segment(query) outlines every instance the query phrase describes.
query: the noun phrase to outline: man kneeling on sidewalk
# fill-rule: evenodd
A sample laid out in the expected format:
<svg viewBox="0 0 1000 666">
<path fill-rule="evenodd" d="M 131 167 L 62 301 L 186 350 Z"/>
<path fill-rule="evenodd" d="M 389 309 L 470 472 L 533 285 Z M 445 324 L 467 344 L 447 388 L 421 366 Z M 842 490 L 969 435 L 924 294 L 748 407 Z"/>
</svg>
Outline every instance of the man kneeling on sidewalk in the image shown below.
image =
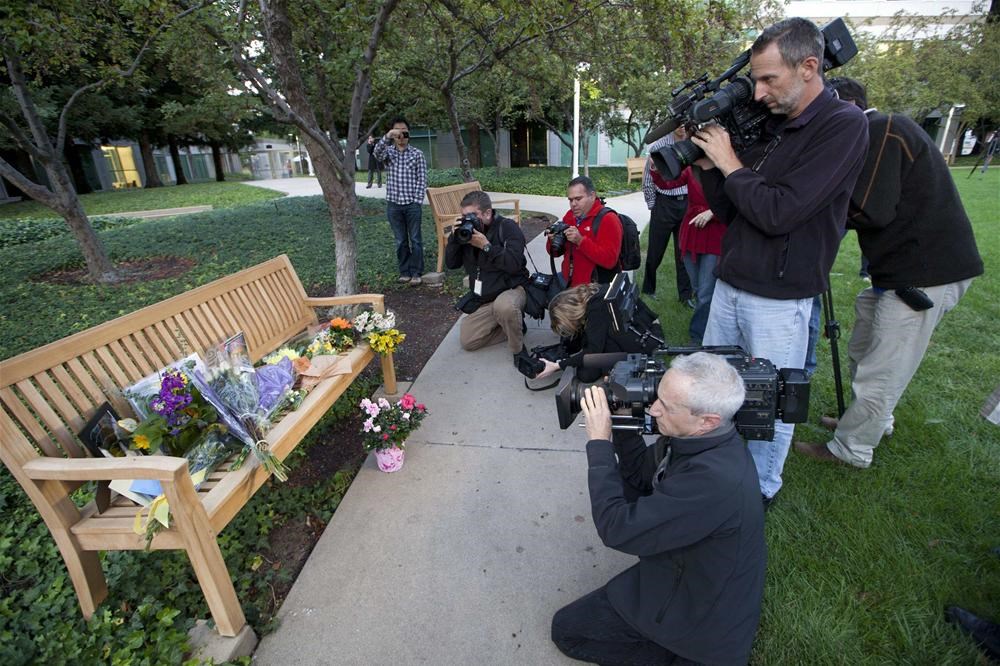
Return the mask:
<svg viewBox="0 0 1000 666">
<path fill-rule="evenodd" d="M 456 224 L 445 248 L 445 264 L 448 269 L 464 268 L 468 276 L 470 292 L 459 301 L 458 308 L 467 314 L 460 323 L 460 340 L 462 348 L 470 352 L 506 340 L 511 354 L 515 356 L 522 350 L 524 331 L 523 310 L 526 299 L 524 287 L 529 281 L 525 253 L 525 237 L 515 222 L 496 213 L 488 194 L 478 191 L 467 194 L 461 201 L 463 217 L 474 216 L 476 220 L 471 231 L 461 227 L 461 220 Z"/>
<path fill-rule="evenodd" d="M 765 578 L 766 556 L 763 513 L 755 464 L 732 419 L 746 397 L 740 374 L 721 356 L 701 352 L 675 358 L 657 387 L 657 399 L 649 409 L 662 437 L 648 448 L 640 434 L 616 432 L 612 441 L 611 413 L 602 387 L 588 387 L 581 401 L 589 440 L 587 447 L 589 488 L 594 524 L 605 546 L 638 557 L 638 563 L 616 576 L 610 582 L 559 610 L 552 619 L 552 640 L 563 653 L 575 659 L 602 664 L 747 664 L 758 626 Z"/>
</svg>

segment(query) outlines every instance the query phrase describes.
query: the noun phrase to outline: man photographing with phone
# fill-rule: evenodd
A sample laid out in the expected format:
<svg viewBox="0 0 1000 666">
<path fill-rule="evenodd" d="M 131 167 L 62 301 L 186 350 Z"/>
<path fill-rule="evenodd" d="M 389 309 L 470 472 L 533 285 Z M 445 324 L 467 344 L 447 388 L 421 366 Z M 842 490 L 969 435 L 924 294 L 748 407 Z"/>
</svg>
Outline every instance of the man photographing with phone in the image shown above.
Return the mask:
<svg viewBox="0 0 1000 666">
<path fill-rule="evenodd" d="M 613 432 L 607 397 L 601 387 L 587 387 L 581 402 L 587 430 L 588 481 L 594 524 L 604 545 L 639 558 L 637 563 L 597 589 L 556 612 L 552 622 L 552 640 L 563 653 L 575 659 L 603 664 L 747 664 L 760 617 L 766 562 L 763 517 L 755 465 L 732 420 L 745 398 L 744 383 L 736 369 L 722 356 L 702 352 L 676 357 L 658 384 L 657 398 L 649 410 L 662 436 L 648 448 L 641 434 Z"/>
<path fill-rule="evenodd" d="M 376 143 L 372 156 L 386 165 L 387 171 L 386 187 L 387 217 L 394 236 L 400 276 L 399 282 L 417 286 L 421 284 L 424 267 L 423 246 L 421 225 L 423 200 L 425 196 L 427 167 L 423 152 L 410 145 L 409 125 L 405 118 L 399 117 L 393 120 L 391 129 Z"/>
</svg>

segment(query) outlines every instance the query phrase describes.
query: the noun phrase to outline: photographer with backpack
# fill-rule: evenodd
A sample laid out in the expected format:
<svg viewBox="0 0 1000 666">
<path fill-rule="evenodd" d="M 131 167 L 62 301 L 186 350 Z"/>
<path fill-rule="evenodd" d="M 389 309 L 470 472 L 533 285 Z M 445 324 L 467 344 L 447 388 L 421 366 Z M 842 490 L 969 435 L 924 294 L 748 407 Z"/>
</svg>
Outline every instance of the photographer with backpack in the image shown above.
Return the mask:
<svg viewBox="0 0 1000 666">
<path fill-rule="evenodd" d="M 623 236 L 622 223 L 616 212 L 606 209 L 598 197 L 592 180 L 584 175 L 571 180 L 568 185 L 568 195 L 570 209 L 559 222 L 550 229 L 546 249 L 552 257 L 563 257 L 561 271 L 567 287 L 573 287 L 596 280 L 606 282 L 618 271 Z"/>
</svg>

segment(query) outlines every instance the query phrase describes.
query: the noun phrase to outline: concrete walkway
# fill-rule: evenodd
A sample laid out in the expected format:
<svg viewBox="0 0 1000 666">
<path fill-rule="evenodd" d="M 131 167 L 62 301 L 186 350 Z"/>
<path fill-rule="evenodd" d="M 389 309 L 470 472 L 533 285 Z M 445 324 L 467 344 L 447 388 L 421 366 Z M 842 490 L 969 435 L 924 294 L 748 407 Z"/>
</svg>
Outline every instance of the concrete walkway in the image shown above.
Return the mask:
<svg viewBox="0 0 1000 666">
<path fill-rule="evenodd" d="M 552 390 L 534 393 L 525 389 L 505 344 L 470 353 L 460 349 L 457 323 L 408 389 L 429 408 L 429 416 L 408 443 L 405 467 L 394 475 L 378 472 L 372 456 L 367 460 L 304 567 L 279 612 L 280 627 L 260 641 L 253 663 L 274 665 L 297 664 L 573 664 L 554 648 L 549 637 L 551 616 L 560 607 L 599 586 L 635 560 L 604 548 L 596 535 L 591 518 L 587 488 L 584 429 L 574 426 L 564 432 L 558 429 Z M 640 193 L 608 201 L 643 226 L 649 219 Z M 568 208 L 565 198 L 522 196 L 522 208 L 560 215 Z M 528 320 L 528 347 L 556 340 L 545 323 Z M 548 264 L 541 235 L 528 248 L 540 268 Z M 253 182 L 285 191 L 280 185 L 293 182 L 297 195 L 307 194 L 299 179 Z M 360 187 L 359 196 L 379 192 Z"/>
</svg>

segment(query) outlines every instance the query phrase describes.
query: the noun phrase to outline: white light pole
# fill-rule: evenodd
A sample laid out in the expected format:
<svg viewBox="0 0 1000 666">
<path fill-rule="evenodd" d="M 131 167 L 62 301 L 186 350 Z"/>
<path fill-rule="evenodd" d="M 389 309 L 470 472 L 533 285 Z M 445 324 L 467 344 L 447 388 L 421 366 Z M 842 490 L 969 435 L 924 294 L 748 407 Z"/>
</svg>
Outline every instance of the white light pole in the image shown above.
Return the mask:
<svg viewBox="0 0 1000 666">
<path fill-rule="evenodd" d="M 589 69 L 589 64 L 581 61 L 576 68 L 576 75 L 574 81 L 574 120 L 573 124 L 572 177 L 575 178 L 579 175 L 579 154 L 580 132 L 580 75 Z"/>
</svg>

